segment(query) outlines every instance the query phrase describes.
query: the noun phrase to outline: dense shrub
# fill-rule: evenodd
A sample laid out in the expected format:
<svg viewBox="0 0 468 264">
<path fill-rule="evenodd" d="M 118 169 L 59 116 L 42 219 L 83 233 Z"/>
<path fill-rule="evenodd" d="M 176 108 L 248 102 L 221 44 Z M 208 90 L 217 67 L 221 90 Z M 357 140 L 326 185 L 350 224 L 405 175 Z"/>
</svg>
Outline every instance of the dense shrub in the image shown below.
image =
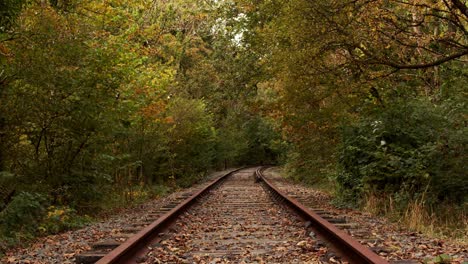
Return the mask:
<svg viewBox="0 0 468 264">
<path fill-rule="evenodd" d="M 342 145 L 339 158 L 339 172 L 337 178 L 339 193 L 342 199 L 356 203 L 367 193 L 381 193 L 395 194 L 396 199 L 407 201 L 418 197 L 425 193 L 426 200 L 430 203 L 445 201 L 461 203 L 465 200 L 468 192 L 468 180 L 466 176 L 466 165 L 467 159 L 465 155 L 468 138 L 466 125 L 463 120 L 463 111 L 464 105 L 451 102 L 447 102 L 442 105 L 436 105 L 426 100 L 414 100 L 404 101 L 400 100 L 387 108 L 379 109 L 367 117 L 362 118 L 359 122 L 342 127 Z"/>
<path fill-rule="evenodd" d="M 0 252 L 11 246 L 31 239 L 40 234 L 44 234 L 57 233 L 62 231 L 80 227 L 89 222 L 91 217 L 85 215 L 80 217 L 74 209 L 67 206 L 48 206 L 49 202 L 45 196 L 37 193 L 21 192 L 14 197 L 8 205 L 0 214 Z"/>
<path fill-rule="evenodd" d="M 22 192 L 16 195 L 4 210 L 0 214 L 0 236 L 2 237 L 0 245 L 0 251 L 10 244 L 14 244 L 22 240 L 27 239 L 35 235 L 38 231 L 38 227 L 46 212 L 45 199 L 42 195 L 36 193 Z"/>
<path fill-rule="evenodd" d="M 57 233 L 62 231 L 80 227 L 91 220 L 89 217 L 85 215 L 83 216 L 77 215 L 77 211 L 67 206 L 51 206 L 47 208 L 47 213 L 43 219 L 42 223 L 38 228 L 39 231 L 46 234 L 51 233 Z"/>
</svg>

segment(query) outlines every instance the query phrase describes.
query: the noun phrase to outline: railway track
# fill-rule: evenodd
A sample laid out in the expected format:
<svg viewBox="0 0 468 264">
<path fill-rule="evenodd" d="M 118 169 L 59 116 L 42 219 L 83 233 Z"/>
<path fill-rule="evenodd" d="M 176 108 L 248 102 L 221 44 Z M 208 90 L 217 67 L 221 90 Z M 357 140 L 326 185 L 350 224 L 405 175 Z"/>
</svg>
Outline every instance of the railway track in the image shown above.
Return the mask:
<svg viewBox="0 0 468 264">
<path fill-rule="evenodd" d="M 293 198 L 289 197 L 263 177 L 261 168 L 250 168 L 232 172 L 219 178 L 192 194 L 188 194 L 168 207 L 155 221 L 144 226 L 136 235 L 130 237 L 123 244 L 116 243 L 104 250 L 87 253 L 77 257 L 77 263 L 87 263 L 84 256 L 94 256 L 97 264 L 112 263 L 389 263 L 377 255 L 315 212 L 306 207 Z"/>
<path fill-rule="evenodd" d="M 308 208 L 330 223 L 355 239 L 360 243 L 370 248 L 371 250 L 380 255 L 387 255 L 394 249 L 380 246 L 378 246 L 384 242 L 381 237 L 377 237 L 372 232 L 372 230 L 367 229 L 354 221 L 344 214 L 338 213 L 327 206 L 323 206 L 324 202 L 315 200 L 318 198 L 316 193 L 309 193 L 307 189 L 301 188 L 294 188 L 298 186 L 292 185 L 281 178 L 276 180 L 274 177 L 269 179 L 272 183 L 276 187 L 289 197 Z M 413 260 L 400 260 L 391 262 L 394 263 L 415 264 L 420 262 Z"/>
</svg>

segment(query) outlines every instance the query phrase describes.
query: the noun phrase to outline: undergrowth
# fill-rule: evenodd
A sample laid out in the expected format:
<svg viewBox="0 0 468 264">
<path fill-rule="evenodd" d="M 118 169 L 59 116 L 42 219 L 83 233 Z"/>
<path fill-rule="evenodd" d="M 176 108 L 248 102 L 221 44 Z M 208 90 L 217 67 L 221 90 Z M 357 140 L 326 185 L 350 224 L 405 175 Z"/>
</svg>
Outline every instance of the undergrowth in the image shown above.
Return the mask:
<svg viewBox="0 0 468 264">
<path fill-rule="evenodd" d="M 65 231 L 77 229 L 126 208 L 130 208 L 148 201 L 169 195 L 169 194 L 182 188 L 187 188 L 198 182 L 206 176 L 205 174 L 195 174 L 178 179 L 173 179 L 164 183 L 144 184 L 123 184 L 104 187 L 100 190 L 102 195 L 99 200 L 99 203 L 93 202 L 88 204 L 82 203 L 79 206 L 75 205 L 55 203 L 51 196 L 40 192 L 21 192 L 15 195 L 12 200 L 0 213 L 0 257 L 6 250 L 19 245 L 25 245 L 32 241 L 37 237 L 60 233 Z"/>
<path fill-rule="evenodd" d="M 154 199 L 165 196 L 172 192 L 176 189 L 174 186 L 170 186 L 162 184 L 158 184 L 160 185 L 146 186 L 142 185 L 123 188 L 118 188 L 111 192 L 107 192 L 102 204 L 100 205 L 104 212 L 111 212 L 116 209 L 129 207 L 143 203 L 151 199 Z"/>
<path fill-rule="evenodd" d="M 333 204 L 338 207 L 342 207 L 358 209 L 376 216 L 382 216 L 393 222 L 398 223 L 401 227 L 428 235 L 428 236 L 449 239 L 457 243 L 468 244 L 467 236 L 468 232 L 468 218 L 467 214 L 468 208 L 467 204 L 459 205 L 447 202 L 440 203 L 436 205 L 433 204 L 429 205 L 426 202 L 426 197 L 423 195 L 416 199 L 410 199 L 406 196 L 402 194 L 385 195 L 374 193 L 369 193 L 357 204 L 344 199 L 337 192 L 336 184 L 333 180 L 333 176 L 311 183 L 299 180 L 291 175 L 286 169 L 276 168 L 270 171 L 287 179 L 310 187 L 326 193 L 334 197 Z"/>
<path fill-rule="evenodd" d="M 393 195 L 378 195 L 371 193 L 366 196 L 361 205 L 361 209 L 374 215 L 384 216 L 393 221 L 398 223 L 402 226 L 415 231 L 423 233 L 432 237 L 448 238 L 457 242 L 468 244 L 466 237 L 468 229 L 467 205 L 458 205 L 446 202 L 435 205 L 428 205 L 425 201 L 424 197 L 407 201 L 401 201 Z"/>
<path fill-rule="evenodd" d="M 99 205 L 92 205 L 93 208 L 98 209 L 92 215 L 85 213 L 91 210 L 88 208 L 82 208 L 76 209 L 66 205 L 53 205 L 48 197 L 40 193 L 22 192 L 14 196 L 12 200 L 4 210 L 0 212 L 0 256 L 9 249 L 16 246 L 27 244 L 38 237 L 54 234 L 70 230 L 81 228 L 105 216 L 124 208 L 128 208 L 156 198 L 165 196 L 176 189 L 163 185 L 155 185 L 153 186 L 140 186 L 122 189 L 107 193 Z"/>
</svg>

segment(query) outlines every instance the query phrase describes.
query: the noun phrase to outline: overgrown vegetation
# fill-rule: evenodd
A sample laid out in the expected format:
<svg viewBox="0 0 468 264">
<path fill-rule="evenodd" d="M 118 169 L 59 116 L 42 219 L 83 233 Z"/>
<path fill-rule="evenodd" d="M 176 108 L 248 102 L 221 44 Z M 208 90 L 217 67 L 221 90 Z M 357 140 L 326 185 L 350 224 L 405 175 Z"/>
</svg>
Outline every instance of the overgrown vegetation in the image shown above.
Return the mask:
<svg viewBox="0 0 468 264">
<path fill-rule="evenodd" d="M 375 112 L 355 123 L 344 127 L 342 133 L 342 145 L 340 150 L 338 174 L 336 178 L 339 196 L 339 203 L 354 206 L 362 206 L 373 213 L 387 215 L 416 230 L 425 231 L 432 234 L 451 233 L 463 237 L 467 221 L 466 216 L 466 197 L 468 182 L 466 175 L 466 159 L 465 154 L 468 136 L 464 123 L 465 109 L 464 105 L 450 100 L 440 104 L 435 104 L 424 98 L 399 100 L 387 108 Z"/>
<path fill-rule="evenodd" d="M 361 207 L 379 214 L 386 214 L 413 228 L 427 230 L 435 227 L 447 234 L 447 227 L 458 229 L 463 234 L 467 224 L 466 215 L 468 178 L 466 174 L 467 129 L 466 118 L 467 73 L 466 62 L 468 51 L 468 16 L 466 4 L 462 1 L 307 1 L 244 1 L 239 6 L 248 18 L 246 40 L 260 56 L 258 64 L 263 73 L 258 86 L 275 96 L 266 103 L 268 114 L 280 124 L 284 139 L 290 144 L 286 165 L 294 179 L 313 184 L 331 182 L 337 189 L 337 204 Z"/>
<path fill-rule="evenodd" d="M 253 56 L 232 40 L 238 29 L 217 22 L 230 10 L 224 4 L 207 1 L 111 1 L 3 1 L 0 5 L 0 138 L 0 189 L 2 196 L 0 206 L 0 249 L 40 234 L 56 233 L 85 223 L 100 210 L 118 207 L 141 201 L 180 187 L 186 187 L 201 179 L 209 170 L 258 162 L 273 163 L 277 155 L 269 142 L 278 137 L 269 124 L 250 103 L 256 100 L 256 92 L 251 81 Z"/>
<path fill-rule="evenodd" d="M 190 186 L 212 169 L 245 164 L 284 163 L 296 180 L 311 183 L 332 182 L 337 188 L 337 202 L 349 206 L 361 206 L 376 213 L 390 215 L 410 225 L 428 217 L 435 220 L 424 226 L 466 226 L 467 187 L 466 164 L 467 128 L 466 124 L 467 42 L 468 13 L 465 3 L 457 0 L 437 1 L 349 0 L 243 1 L 146 1 L 99 0 L 95 1 L 3 1 L 0 5 L 0 172 L 0 234 L 9 245 L 39 234 L 51 233 L 74 227 L 89 220 L 86 215 L 103 209 L 149 198 L 178 186 Z"/>
<path fill-rule="evenodd" d="M 460 129 L 463 125 L 465 108 L 462 104 L 454 105 L 449 102 L 444 104 L 436 105 L 422 98 L 392 102 L 392 106 L 376 111 L 358 122 L 344 127 L 342 133 L 343 137 L 339 160 L 340 170 L 337 181 L 343 196 L 347 202 L 354 202 L 366 193 L 386 193 L 395 194 L 404 204 L 411 200 L 420 199 L 423 195 L 426 201 L 433 204 L 444 201 L 451 201 L 459 204 L 463 203 L 464 194 L 468 191 L 467 179 L 464 169 L 466 158 L 464 153 L 468 138 L 467 129 Z"/>
</svg>

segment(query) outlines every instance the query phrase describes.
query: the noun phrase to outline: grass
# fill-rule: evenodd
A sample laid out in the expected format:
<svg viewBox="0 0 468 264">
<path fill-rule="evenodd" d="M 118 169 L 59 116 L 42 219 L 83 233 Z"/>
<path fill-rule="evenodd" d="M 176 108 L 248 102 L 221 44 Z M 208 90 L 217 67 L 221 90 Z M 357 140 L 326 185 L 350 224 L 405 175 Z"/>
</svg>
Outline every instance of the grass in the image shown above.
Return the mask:
<svg viewBox="0 0 468 264">
<path fill-rule="evenodd" d="M 383 216 L 392 221 L 407 229 L 422 233 L 430 237 L 447 239 L 457 243 L 468 245 L 468 219 L 467 214 L 468 208 L 468 204 L 458 205 L 447 203 L 443 203 L 435 205 L 428 205 L 424 195 L 417 199 L 407 201 L 395 199 L 395 196 L 389 195 L 381 196 L 383 195 L 372 193 L 364 197 L 359 209 L 377 216 Z M 317 181 L 312 183 L 300 181 L 303 184 L 326 193 L 336 198 L 335 187 L 332 177 Z M 297 178 L 291 176 L 286 169 L 278 167 L 269 170 L 276 177 L 283 176 L 281 177 L 298 182 Z"/>
<path fill-rule="evenodd" d="M 111 192 L 107 192 L 105 197 L 102 199 L 103 201 L 101 205 L 103 215 L 108 214 L 121 209 L 130 207 L 138 205 L 155 198 L 162 197 L 166 196 L 176 190 L 174 188 L 167 185 L 159 184 L 158 185 L 144 186 L 135 186 L 120 188 L 115 190 Z"/>
<path fill-rule="evenodd" d="M 306 186 L 308 186 L 323 192 L 332 196 L 334 196 L 335 188 L 332 180 L 328 178 L 310 180 L 306 180 L 309 178 L 300 178 L 293 176 L 292 172 L 286 168 L 280 167 L 275 167 L 268 169 L 268 171 L 272 177 L 277 177 L 284 178 L 291 181 L 300 183 Z"/>
<path fill-rule="evenodd" d="M 425 200 L 424 196 L 418 199 L 414 199 L 406 202 L 396 201 L 394 197 L 390 195 L 383 196 L 374 194 L 368 194 L 364 200 L 361 209 L 374 215 L 379 215 L 384 216 L 391 220 L 396 222 L 410 230 L 420 232 L 432 237 L 448 239 L 458 243 L 467 244 L 468 230 L 467 204 L 461 205 L 456 205 L 448 203 L 443 203 L 435 205 L 428 205 Z"/>
</svg>

